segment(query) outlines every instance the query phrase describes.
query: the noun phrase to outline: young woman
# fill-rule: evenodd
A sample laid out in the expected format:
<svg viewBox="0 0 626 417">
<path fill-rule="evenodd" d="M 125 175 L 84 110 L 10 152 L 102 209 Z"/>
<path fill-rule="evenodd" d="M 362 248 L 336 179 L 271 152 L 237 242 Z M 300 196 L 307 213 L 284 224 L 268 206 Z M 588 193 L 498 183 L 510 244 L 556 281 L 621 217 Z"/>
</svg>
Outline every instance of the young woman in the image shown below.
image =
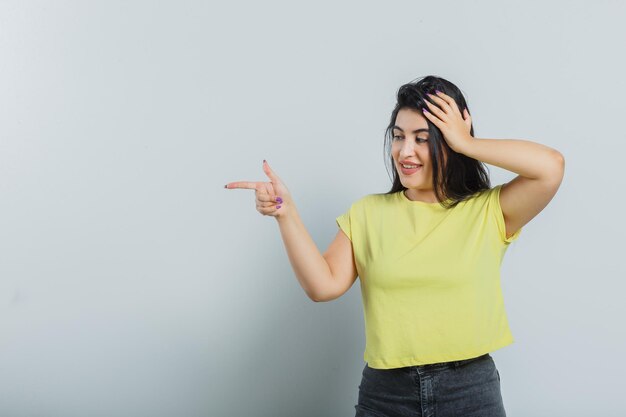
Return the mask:
<svg viewBox="0 0 626 417">
<path fill-rule="evenodd" d="M 453 83 L 439 77 L 428 76 L 401 86 L 385 137 L 385 146 L 391 166 L 393 185 L 388 193 L 366 195 L 352 204 L 349 210 L 336 219 L 340 231 L 322 256 L 302 223 L 287 187 L 263 160 L 263 168 L 270 182 L 231 182 L 224 187 L 255 189 L 256 207 L 261 214 L 275 217 L 293 270 L 305 292 L 313 301 L 329 301 L 341 297 L 360 278 L 366 330 L 365 362 L 356 407 L 356 416 L 393 416 L 480 417 L 505 416 L 500 387 L 500 376 L 490 353 L 513 342 L 506 315 L 500 283 L 500 266 L 508 245 L 519 237 L 522 227 L 544 209 L 557 192 L 564 174 L 564 158 L 558 151 L 543 145 L 523 140 L 475 138 L 469 111 L 463 95 Z M 492 187 L 484 163 L 500 167 L 518 174 L 511 182 Z"/>
</svg>

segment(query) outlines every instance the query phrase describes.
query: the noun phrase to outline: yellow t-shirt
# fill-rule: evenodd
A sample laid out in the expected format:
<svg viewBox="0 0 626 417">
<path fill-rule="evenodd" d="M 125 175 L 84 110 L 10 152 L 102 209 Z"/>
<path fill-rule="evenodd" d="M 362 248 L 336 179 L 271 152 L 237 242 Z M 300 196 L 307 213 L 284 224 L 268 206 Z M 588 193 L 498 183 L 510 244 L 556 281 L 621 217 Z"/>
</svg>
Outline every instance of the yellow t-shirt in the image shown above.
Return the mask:
<svg viewBox="0 0 626 417">
<path fill-rule="evenodd" d="M 503 214 L 499 202 L 499 194 L 502 184 L 480 193 L 450 209 L 443 208 L 439 204 L 409 200 L 403 192 L 388 194 L 370 194 L 354 202 L 348 211 L 336 218 L 337 224 L 351 240 L 361 288 L 366 336 L 364 359 L 371 368 L 385 369 L 452 361 L 473 358 L 511 344 L 514 340 L 508 325 L 500 283 L 500 265 L 509 244 L 519 236 L 521 229 L 507 239 Z"/>
</svg>

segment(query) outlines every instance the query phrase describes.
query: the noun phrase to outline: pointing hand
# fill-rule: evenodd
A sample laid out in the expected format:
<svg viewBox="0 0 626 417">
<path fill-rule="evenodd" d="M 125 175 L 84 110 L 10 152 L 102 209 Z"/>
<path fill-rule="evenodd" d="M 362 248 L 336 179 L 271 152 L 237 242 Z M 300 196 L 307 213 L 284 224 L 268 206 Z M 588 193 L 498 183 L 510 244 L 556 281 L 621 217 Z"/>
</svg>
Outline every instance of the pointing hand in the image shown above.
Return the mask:
<svg viewBox="0 0 626 417">
<path fill-rule="evenodd" d="M 255 189 L 255 194 L 256 208 L 261 214 L 272 216 L 277 218 L 285 215 L 293 208 L 293 201 L 288 190 L 282 181 L 269 166 L 269 165 L 264 159 L 263 164 L 263 169 L 270 181 L 268 182 L 253 182 L 247 181 L 231 182 L 226 184 L 225 188 L 232 189 Z"/>
</svg>

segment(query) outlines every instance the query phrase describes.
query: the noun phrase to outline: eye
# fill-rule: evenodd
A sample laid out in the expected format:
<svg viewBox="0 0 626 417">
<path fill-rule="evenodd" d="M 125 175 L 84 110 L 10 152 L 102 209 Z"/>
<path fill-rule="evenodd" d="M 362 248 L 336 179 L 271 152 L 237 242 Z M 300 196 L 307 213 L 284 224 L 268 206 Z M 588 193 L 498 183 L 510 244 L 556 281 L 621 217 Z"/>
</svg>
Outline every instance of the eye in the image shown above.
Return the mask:
<svg viewBox="0 0 626 417">
<path fill-rule="evenodd" d="M 428 139 L 421 138 L 417 137 L 419 138 L 416 138 L 416 142 L 419 143 L 424 143 L 428 141 Z M 403 137 L 402 136 L 394 135 L 392 139 L 394 141 L 403 139 Z"/>
</svg>

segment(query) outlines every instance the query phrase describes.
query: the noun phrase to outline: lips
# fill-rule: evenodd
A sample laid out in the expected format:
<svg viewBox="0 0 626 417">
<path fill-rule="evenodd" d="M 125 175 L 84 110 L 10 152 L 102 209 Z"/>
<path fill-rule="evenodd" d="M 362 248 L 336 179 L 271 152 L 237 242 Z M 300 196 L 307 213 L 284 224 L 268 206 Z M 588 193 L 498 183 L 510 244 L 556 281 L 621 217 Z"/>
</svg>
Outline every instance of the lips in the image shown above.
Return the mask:
<svg viewBox="0 0 626 417">
<path fill-rule="evenodd" d="M 416 173 L 422 170 L 423 167 L 424 166 L 420 165 L 416 168 L 405 168 L 401 165 L 400 164 L 400 169 L 403 174 L 406 175 L 411 175 Z"/>
<path fill-rule="evenodd" d="M 407 160 L 403 160 L 398 162 L 401 164 L 408 165 L 423 165 L 413 161 Z"/>
<path fill-rule="evenodd" d="M 404 159 L 401 161 L 397 161 L 400 163 L 406 165 L 423 165 L 415 161 L 411 161 L 410 159 Z"/>
</svg>

